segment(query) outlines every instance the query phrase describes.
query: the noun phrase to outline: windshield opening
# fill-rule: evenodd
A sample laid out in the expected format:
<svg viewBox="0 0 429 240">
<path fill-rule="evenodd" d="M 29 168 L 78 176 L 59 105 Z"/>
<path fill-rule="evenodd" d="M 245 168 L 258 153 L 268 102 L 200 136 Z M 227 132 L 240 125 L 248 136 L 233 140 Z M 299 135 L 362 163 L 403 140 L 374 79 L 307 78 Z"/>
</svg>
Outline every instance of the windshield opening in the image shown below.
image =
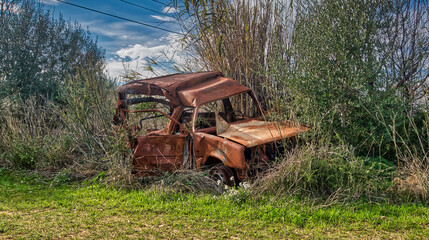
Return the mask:
<svg viewBox="0 0 429 240">
<path fill-rule="evenodd" d="M 248 120 L 252 118 L 259 118 L 261 115 L 261 113 L 256 102 L 255 102 L 248 91 L 244 93 L 238 94 L 223 99 L 210 102 L 202 105 L 196 108 L 197 113 L 195 118 L 192 123 L 195 131 L 204 132 L 211 134 L 216 134 L 216 128 L 221 124 L 223 128 L 227 128 L 227 124 L 235 122 Z"/>
<path fill-rule="evenodd" d="M 161 96 L 157 96 L 135 95 L 131 95 L 131 97 L 126 100 L 127 105 L 130 112 L 127 116 L 127 120 L 128 126 L 132 129 L 133 135 L 139 135 L 144 136 L 151 132 L 158 131 L 164 129 L 168 124 L 170 120 L 163 115 L 157 112 L 132 112 L 134 111 L 155 109 L 161 111 L 165 113 L 169 116 L 171 116 L 173 110 L 170 106 L 169 101 L 165 97 Z"/>
</svg>

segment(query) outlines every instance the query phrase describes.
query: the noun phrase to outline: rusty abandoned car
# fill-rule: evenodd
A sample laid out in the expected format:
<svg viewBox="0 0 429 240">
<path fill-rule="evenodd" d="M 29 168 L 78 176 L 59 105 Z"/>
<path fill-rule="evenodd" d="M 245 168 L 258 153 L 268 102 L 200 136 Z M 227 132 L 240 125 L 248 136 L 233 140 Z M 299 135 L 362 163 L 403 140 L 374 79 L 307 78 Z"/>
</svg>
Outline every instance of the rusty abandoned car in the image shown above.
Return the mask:
<svg viewBox="0 0 429 240">
<path fill-rule="evenodd" d="M 228 185 L 233 185 L 239 181 L 254 176 L 256 172 L 267 167 L 269 162 L 274 159 L 276 148 L 276 143 L 283 139 L 294 137 L 300 133 L 309 130 L 304 126 L 289 121 L 283 122 L 269 122 L 265 120 L 263 110 L 255 95 L 250 89 L 231 79 L 225 77 L 219 72 L 203 72 L 199 73 L 177 74 L 129 82 L 118 88 L 118 101 L 114 123 L 118 126 L 123 126 L 129 133 L 129 145 L 133 151 L 133 160 L 132 173 L 138 176 L 149 176 L 158 175 L 166 171 L 172 171 L 184 169 L 209 170 L 211 177 Z"/>
</svg>

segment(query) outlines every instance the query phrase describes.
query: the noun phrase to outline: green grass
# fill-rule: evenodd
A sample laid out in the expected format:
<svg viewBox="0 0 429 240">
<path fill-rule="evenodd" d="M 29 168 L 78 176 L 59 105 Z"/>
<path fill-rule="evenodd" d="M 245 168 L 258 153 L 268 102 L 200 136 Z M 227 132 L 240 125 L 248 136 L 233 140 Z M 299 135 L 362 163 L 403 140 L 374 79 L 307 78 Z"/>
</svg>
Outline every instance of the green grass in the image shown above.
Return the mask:
<svg viewBox="0 0 429 240">
<path fill-rule="evenodd" d="M 87 186 L 77 184 L 55 185 L 34 175 L 18 175 L 0 170 L 0 239 L 57 239 L 61 238 L 74 239 L 98 239 L 127 238 L 144 239 L 234 239 L 327 238 L 429 238 L 429 206 L 416 204 L 393 205 L 358 203 L 325 207 L 294 198 L 272 200 L 268 197 L 256 200 L 241 194 L 233 196 L 189 193 L 156 192 L 148 190 L 116 190 L 95 185 Z"/>
</svg>

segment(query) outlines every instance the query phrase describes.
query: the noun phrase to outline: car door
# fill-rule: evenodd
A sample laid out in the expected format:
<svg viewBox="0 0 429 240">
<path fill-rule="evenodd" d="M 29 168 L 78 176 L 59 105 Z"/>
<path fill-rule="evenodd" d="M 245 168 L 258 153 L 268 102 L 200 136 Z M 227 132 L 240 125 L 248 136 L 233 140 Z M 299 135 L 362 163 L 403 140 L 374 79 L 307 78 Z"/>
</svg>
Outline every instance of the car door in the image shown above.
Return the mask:
<svg viewBox="0 0 429 240">
<path fill-rule="evenodd" d="M 166 171 L 170 172 L 183 169 L 186 164 L 190 161 L 189 150 L 190 135 L 181 124 L 163 112 L 152 109 L 150 110 L 140 110 L 140 112 L 147 111 L 158 112 L 170 119 L 170 121 L 174 123 L 173 125 L 178 126 L 177 131 L 172 131 L 172 124 L 168 124 L 166 128 L 158 131 L 154 131 L 144 136 L 136 136 L 137 143 L 134 149 L 133 156 L 133 162 L 132 173 L 141 176 L 158 175 Z"/>
<path fill-rule="evenodd" d="M 133 166 L 132 173 L 139 175 L 155 175 L 167 170 L 170 172 L 183 169 L 185 164 L 189 157 L 188 150 L 188 138 L 189 134 L 182 134 L 180 135 L 171 135 L 149 136 L 145 136 L 137 137 L 138 144 L 134 151 L 133 158 Z"/>
</svg>

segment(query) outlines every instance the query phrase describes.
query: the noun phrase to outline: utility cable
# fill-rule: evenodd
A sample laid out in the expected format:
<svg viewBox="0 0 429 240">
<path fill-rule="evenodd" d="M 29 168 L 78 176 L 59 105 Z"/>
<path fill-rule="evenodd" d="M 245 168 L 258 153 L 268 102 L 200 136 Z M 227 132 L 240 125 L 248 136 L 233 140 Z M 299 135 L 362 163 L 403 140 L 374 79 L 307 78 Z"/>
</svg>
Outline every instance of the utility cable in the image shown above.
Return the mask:
<svg viewBox="0 0 429 240">
<path fill-rule="evenodd" d="M 159 14 L 165 15 L 165 14 L 152 9 L 146 7 L 141 5 L 137 4 L 124 0 L 119 0 L 119 1 L 135 6 L 149 11 Z"/>
<path fill-rule="evenodd" d="M 119 19 L 126 21 L 127 21 L 141 25 L 152 28 L 164 31 L 181 35 L 183 35 L 183 33 L 181 33 L 167 29 L 156 26 L 141 22 L 126 18 L 108 13 L 90 8 L 76 4 L 64 1 L 65 0 L 56 0 L 56 1 L 73 6 L 84 9 L 90 11 L 105 15 Z"/>
<path fill-rule="evenodd" d="M 167 4 L 156 0 L 152 0 L 152 1 L 160 4 L 165 6 Z"/>
</svg>

